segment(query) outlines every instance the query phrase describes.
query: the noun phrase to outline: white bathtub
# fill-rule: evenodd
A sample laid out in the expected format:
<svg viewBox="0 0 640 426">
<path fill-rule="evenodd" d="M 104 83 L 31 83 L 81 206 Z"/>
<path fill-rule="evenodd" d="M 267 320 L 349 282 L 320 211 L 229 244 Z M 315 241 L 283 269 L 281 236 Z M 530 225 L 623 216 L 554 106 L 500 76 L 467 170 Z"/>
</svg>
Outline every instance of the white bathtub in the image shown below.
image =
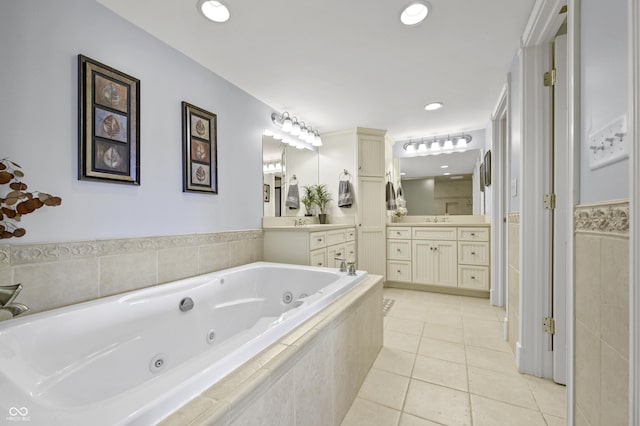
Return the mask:
<svg viewBox="0 0 640 426">
<path fill-rule="evenodd" d="M 33 425 L 108 425 L 123 424 L 146 425 L 157 422 L 205 390 L 268 346 L 275 342 L 365 278 L 367 273 L 359 270 L 355 277 L 331 269 L 259 262 L 146 289 L 40 313 L 0 323 L 0 420 L 27 421 Z M 193 308 L 184 312 L 178 307 L 184 298 L 193 299 Z"/>
</svg>

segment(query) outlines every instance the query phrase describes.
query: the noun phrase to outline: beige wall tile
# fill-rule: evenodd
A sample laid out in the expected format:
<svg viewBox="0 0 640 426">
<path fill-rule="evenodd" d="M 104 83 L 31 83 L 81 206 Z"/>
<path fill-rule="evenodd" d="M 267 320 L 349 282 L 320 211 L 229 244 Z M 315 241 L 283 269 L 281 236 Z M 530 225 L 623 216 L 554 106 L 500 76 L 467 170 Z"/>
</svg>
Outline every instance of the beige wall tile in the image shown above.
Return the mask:
<svg viewBox="0 0 640 426">
<path fill-rule="evenodd" d="M 224 269 L 229 268 L 229 247 L 227 242 L 202 246 L 198 247 L 198 263 L 199 273 L 203 274 L 204 273 L 213 272 Z"/>
<path fill-rule="evenodd" d="M 293 371 L 290 371 L 275 382 L 273 386 L 254 401 L 240 414 L 231 423 L 231 425 L 238 426 L 291 426 L 295 425 L 294 413 L 295 411 L 294 400 L 291 396 L 293 389 Z"/>
<path fill-rule="evenodd" d="M 622 426 L 628 424 L 629 374 L 629 362 L 606 343 L 602 343 L 601 348 L 601 364 L 600 379 L 601 383 L 600 394 L 600 424 L 610 426 Z"/>
<path fill-rule="evenodd" d="M 332 424 L 333 420 L 333 395 L 332 391 L 333 377 L 333 352 L 331 335 L 327 332 L 318 333 L 317 339 L 293 369 L 294 376 L 295 414 L 295 424 L 303 424 L 311 426 L 322 426 Z"/>
<path fill-rule="evenodd" d="M 171 415 L 160 422 L 160 426 L 182 426 L 188 424 L 199 416 L 203 412 L 211 408 L 215 403 L 213 400 L 202 397 L 196 397 L 181 409 L 175 412 Z"/>
<path fill-rule="evenodd" d="M 509 265 L 513 267 L 517 270 L 519 270 L 519 253 L 520 249 L 519 236 L 519 224 L 514 224 L 510 223 L 508 227 L 508 261 Z"/>
<path fill-rule="evenodd" d="M 575 365 L 575 399 L 577 407 L 581 410 L 587 422 L 595 425 L 599 424 L 600 402 L 600 389 L 601 383 L 600 376 L 601 360 L 600 339 L 595 335 L 582 323 L 578 321 L 576 322 Z"/>
<path fill-rule="evenodd" d="M 601 242 L 602 246 L 602 264 L 601 302 L 601 338 L 613 347 L 619 353 L 628 358 L 627 354 L 629 350 L 629 241 L 625 239 L 619 239 L 607 237 L 603 237 Z"/>
<path fill-rule="evenodd" d="M 100 257 L 100 296 L 102 297 L 151 286 L 157 283 L 157 256 L 155 251 L 150 251 L 111 256 Z"/>
<path fill-rule="evenodd" d="M 159 250 L 157 255 L 158 263 L 158 283 L 164 283 L 196 275 L 198 274 L 198 247 L 181 247 L 179 248 L 174 248 Z"/>
<path fill-rule="evenodd" d="M 12 285 L 13 281 L 13 269 L 9 268 L 5 269 L 0 269 L 0 285 Z"/>
<path fill-rule="evenodd" d="M 336 412 L 336 419 L 335 424 L 339 424 L 346 414 L 361 384 L 358 380 L 358 369 L 357 364 L 359 360 L 356 352 L 357 330 L 357 316 L 355 311 L 334 328 L 333 343 L 333 348 L 334 372 L 333 376 L 334 398 L 334 405 Z"/>
<path fill-rule="evenodd" d="M 587 420 L 584 414 L 580 408 L 581 407 L 577 406 L 575 412 L 575 426 L 591 426 L 591 425 Z"/>
<path fill-rule="evenodd" d="M 252 240 L 244 239 L 245 240 L 231 241 L 228 243 L 229 255 L 229 267 L 237 266 L 242 265 L 253 262 L 254 256 L 254 245 Z"/>
<path fill-rule="evenodd" d="M 263 238 L 259 238 L 251 240 L 253 243 L 253 261 L 263 261 L 264 259 L 263 247 L 264 243 Z"/>
<path fill-rule="evenodd" d="M 27 305 L 34 312 L 50 309 L 97 298 L 99 294 L 99 265 L 97 259 L 88 258 L 76 260 L 25 265 L 14 267 L 14 283 L 21 283 L 24 287 L 16 301 Z"/>
<path fill-rule="evenodd" d="M 601 238 L 597 236 L 577 234 L 575 238 L 575 311 L 576 319 L 581 322 L 594 334 L 599 335 L 600 326 L 601 296 L 600 292 L 601 274 Z"/>
</svg>

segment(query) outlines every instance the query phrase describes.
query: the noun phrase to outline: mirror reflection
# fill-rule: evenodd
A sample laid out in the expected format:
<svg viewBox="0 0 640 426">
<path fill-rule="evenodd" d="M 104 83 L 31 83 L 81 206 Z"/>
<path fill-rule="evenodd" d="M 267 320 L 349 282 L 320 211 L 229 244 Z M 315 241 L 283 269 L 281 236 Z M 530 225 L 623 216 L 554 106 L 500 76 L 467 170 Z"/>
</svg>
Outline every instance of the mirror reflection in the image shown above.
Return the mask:
<svg viewBox="0 0 640 426">
<path fill-rule="evenodd" d="M 292 185 L 297 185 L 297 191 L 293 190 L 301 200 L 304 186 L 317 184 L 319 175 L 319 164 L 318 153 L 309 149 L 299 149 L 283 143 L 274 136 L 263 135 L 262 140 L 263 144 L 263 198 L 264 204 L 263 215 L 269 217 L 292 216 L 305 215 L 305 209 L 301 202 L 297 202 L 298 208 L 289 207 L 296 203 L 287 203 L 287 196 Z"/>
<path fill-rule="evenodd" d="M 406 205 L 408 215 L 473 215 L 473 173 L 481 153 L 479 149 L 471 149 L 464 152 L 456 152 L 447 154 L 405 157 L 399 159 L 401 174 L 401 184 Z"/>
</svg>

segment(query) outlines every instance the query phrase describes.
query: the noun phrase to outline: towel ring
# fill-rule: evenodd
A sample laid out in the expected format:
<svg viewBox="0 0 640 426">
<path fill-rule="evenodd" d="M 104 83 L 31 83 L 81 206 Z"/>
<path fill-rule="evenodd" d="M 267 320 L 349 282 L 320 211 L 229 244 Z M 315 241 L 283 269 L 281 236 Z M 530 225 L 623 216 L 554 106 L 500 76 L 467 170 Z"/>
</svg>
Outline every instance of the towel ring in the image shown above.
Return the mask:
<svg viewBox="0 0 640 426">
<path fill-rule="evenodd" d="M 351 175 L 345 168 L 339 175 L 339 181 L 351 181 Z M 346 177 L 346 179 L 343 179 L 343 177 Z"/>
</svg>

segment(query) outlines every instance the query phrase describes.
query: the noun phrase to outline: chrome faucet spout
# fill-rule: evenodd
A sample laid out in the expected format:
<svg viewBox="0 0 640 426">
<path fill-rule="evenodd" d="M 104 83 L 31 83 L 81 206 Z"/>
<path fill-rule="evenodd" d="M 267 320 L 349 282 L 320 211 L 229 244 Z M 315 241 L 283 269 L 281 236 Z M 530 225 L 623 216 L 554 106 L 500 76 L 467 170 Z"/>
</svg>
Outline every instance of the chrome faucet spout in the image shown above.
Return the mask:
<svg viewBox="0 0 640 426">
<path fill-rule="evenodd" d="M 21 284 L 15 284 L 17 285 L 4 286 L 0 286 L 0 307 L 5 306 L 13 302 L 23 288 Z"/>
<path fill-rule="evenodd" d="M 15 317 L 28 311 L 29 311 L 29 309 L 26 305 L 19 303 L 10 303 L 0 307 L 0 310 L 5 310 L 9 311 L 12 315 L 14 317 Z"/>
</svg>

